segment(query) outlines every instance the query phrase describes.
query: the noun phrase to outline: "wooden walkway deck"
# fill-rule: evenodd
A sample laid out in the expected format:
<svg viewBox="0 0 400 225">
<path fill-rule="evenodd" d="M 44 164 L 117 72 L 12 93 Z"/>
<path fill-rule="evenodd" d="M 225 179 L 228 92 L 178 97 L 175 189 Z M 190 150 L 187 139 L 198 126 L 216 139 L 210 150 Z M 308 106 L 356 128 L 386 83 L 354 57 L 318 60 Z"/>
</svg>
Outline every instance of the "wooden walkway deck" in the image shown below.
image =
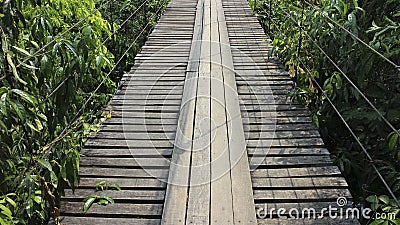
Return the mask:
<svg viewBox="0 0 400 225">
<path fill-rule="evenodd" d="M 63 224 L 325 224 L 358 224 L 354 221 L 326 218 L 317 220 L 281 219 L 273 208 L 298 209 L 313 207 L 317 210 L 331 205 L 337 207 L 336 201 L 339 196 L 347 198 L 350 205 L 351 199 L 346 182 L 337 168 L 332 163 L 317 130 L 309 118 L 309 111 L 302 106 L 288 101 L 285 96 L 292 86 L 290 78 L 275 59 L 266 57 L 270 48 L 265 35 L 252 11 L 245 0 L 172 0 L 136 60 L 131 72 L 124 75 L 122 88 L 111 101 L 112 117 L 103 124 L 100 131 L 86 142 L 80 166 L 81 183 L 74 193 L 68 189 L 61 205 Z M 102 180 L 121 185 L 122 191 L 109 190 L 96 194 L 112 196 L 116 203 L 108 206 L 95 205 L 86 213 L 82 212 L 83 198 L 96 192 L 94 186 Z M 267 218 L 256 217 L 256 212 Z"/>
</svg>

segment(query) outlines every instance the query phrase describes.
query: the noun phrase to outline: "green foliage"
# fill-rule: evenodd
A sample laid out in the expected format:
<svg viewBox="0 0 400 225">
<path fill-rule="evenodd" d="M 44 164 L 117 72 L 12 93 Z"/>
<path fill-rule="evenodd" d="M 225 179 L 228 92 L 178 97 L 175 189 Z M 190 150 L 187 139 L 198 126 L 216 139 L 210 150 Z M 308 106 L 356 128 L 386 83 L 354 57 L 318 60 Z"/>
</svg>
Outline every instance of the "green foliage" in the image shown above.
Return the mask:
<svg viewBox="0 0 400 225">
<path fill-rule="evenodd" d="M 99 205 L 103 205 L 114 204 L 114 199 L 108 196 L 104 195 L 101 196 L 97 195 L 90 195 L 83 200 L 84 202 L 83 211 L 86 213 L 91 207 L 94 203 L 97 203 Z M 99 191 L 109 190 L 111 188 L 115 188 L 115 190 L 120 191 L 121 189 L 119 185 L 117 184 L 113 184 L 109 182 L 105 181 L 101 181 L 94 186 L 96 186 L 96 190 Z"/>
<path fill-rule="evenodd" d="M 137 44 L 112 74 L 108 76 L 115 63 L 123 54 L 127 47 L 147 24 L 146 18 L 150 18 L 159 6 L 167 1 L 151 0 L 146 3 L 147 11 L 141 11 L 130 19 L 128 23 L 120 27 L 122 21 L 143 2 L 133 0 L 113 1 L 108 6 L 95 13 L 95 8 L 105 1 L 83 0 L 9 0 L 1 2 L 0 13 L 0 38 L 1 42 L 0 61 L 0 185 L 1 206 L 0 223 L 45 224 L 52 217 L 57 218 L 59 214 L 59 199 L 65 188 L 75 188 L 79 181 L 79 150 L 89 134 L 98 130 L 98 125 L 103 122 L 100 110 L 106 106 L 116 88 L 116 78 L 133 63 L 133 58 L 146 38 L 146 32 L 139 38 Z M 158 17 L 154 16 L 149 24 L 147 32 L 151 29 Z M 111 40 L 104 41 L 114 30 L 119 29 Z M 123 13 L 116 13 L 119 9 Z"/>
<path fill-rule="evenodd" d="M 97 183 L 95 187 L 97 191 L 101 190 L 101 191 L 105 190 L 109 190 L 110 188 L 114 188 L 119 191 L 120 190 L 121 190 L 120 186 L 117 184 L 113 184 L 110 182 L 104 181 L 100 181 L 102 182 Z"/>
<path fill-rule="evenodd" d="M 84 200 L 85 204 L 84 202 L 83 210 L 85 213 L 89 210 L 94 203 L 96 203 L 99 205 L 103 205 L 114 204 L 114 201 L 112 197 L 106 196 L 91 195 L 87 197 Z"/>
<path fill-rule="evenodd" d="M 399 137 L 379 116 L 318 47 L 322 49 L 353 82 L 378 109 L 391 124 L 398 129 L 400 125 L 400 71 L 337 25 L 339 24 L 399 66 L 400 64 L 400 5 L 398 0 L 385 1 L 381 0 L 335 0 L 309 1 L 309 5 L 302 0 L 289 1 L 252 1 L 251 3 L 270 38 L 273 48 L 271 55 L 280 56 L 297 86 L 289 95 L 311 108 L 313 120 L 318 126 L 325 142 L 330 150 L 334 161 L 346 176 L 355 198 L 363 201 L 372 193 L 389 194 L 359 146 L 316 85 L 314 79 L 318 82 L 356 134 L 374 160 L 374 163 L 382 173 L 397 197 L 400 197 L 400 162 Z"/>
<path fill-rule="evenodd" d="M 155 14 L 161 5 L 165 4 L 169 0 L 151 0 L 146 2 L 134 0 L 126 0 L 122 1 L 118 0 L 112 0 L 112 4 L 102 9 L 102 13 L 106 19 L 112 23 L 112 29 L 115 33 L 106 44 L 116 58 L 120 58 L 128 48 L 131 43 L 135 41 L 135 45 L 126 54 L 120 65 L 116 70 L 112 77 L 114 80 L 118 80 L 122 75 L 123 71 L 128 71 L 133 66 L 134 58 L 147 38 L 147 34 L 151 31 L 151 29 L 157 22 L 158 18 Z M 133 19 L 131 19 L 125 22 L 126 19 L 130 17 L 135 12 L 137 13 L 133 15 Z M 138 37 L 142 30 L 144 30 L 142 35 Z M 126 23 L 121 27 L 124 22 Z"/>
<path fill-rule="evenodd" d="M 370 196 L 366 199 L 371 205 L 371 209 L 375 211 L 374 215 L 376 219 L 372 222 L 370 224 L 374 225 L 387 224 L 387 225 L 391 224 L 396 225 L 400 223 L 400 219 L 398 219 L 398 218 L 400 214 L 400 206 L 398 206 L 396 202 L 385 195 L 378 196 L 374 195 L 371 196 Z M 385 216 L 380 216 L 383 215 Z"/>
</svg>

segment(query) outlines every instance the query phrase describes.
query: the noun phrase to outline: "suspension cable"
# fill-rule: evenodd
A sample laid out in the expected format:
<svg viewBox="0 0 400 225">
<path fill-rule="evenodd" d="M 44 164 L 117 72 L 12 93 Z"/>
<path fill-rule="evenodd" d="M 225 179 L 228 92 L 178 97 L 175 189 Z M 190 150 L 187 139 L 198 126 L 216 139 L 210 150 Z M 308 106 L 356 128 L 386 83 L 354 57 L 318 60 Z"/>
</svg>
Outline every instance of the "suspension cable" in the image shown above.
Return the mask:
<svg viewBox="0 0 400 225">
<path fill-rule="evenodd" d="M 111 33 L 102 43 L 103 46 L 113 35 L 114 35 L 135 15 L 136 15 L 136 13 L 150 0 L 145 0 L 140 6 L 136 8 L 134 12 L 122 22 L 119 28 Z"/>
<path fill-rule="evenodd" d="M 352 129 L 341 114 L 340 112 L 326 93 L 320 85 L 312 75 L 308 68 L 305 65 L 301 59 L 299 59 L 300 62 L 309 74 L 314 83 L 316 84 L 330 104 L 342 121 L 351 134 L 367 157 L 370 163 L 380 179 L 392 197 L 400 207 L 400 203 L 399 201 L 390 187 L 378 169 L 375 165 L 373 159 L 359 139 Z"/>
<path fill-rule="evenodd" d="M 318 8 L 314 5 L 306 1 L 303 1 L 307 4 L 315 9 L 318 13 L 322 15 L 337 26 L 349 34 L 358 41 L 364 45 L 376 54 L 400 71 L 400 66 L 395 63 L 379 52 L 368 44 L 362 40 L 356 35 L 347 29 L 336 21 L 331 18 L 325 13 L 320 10 L 322 9 L 316 9 Z"/>
<path fill-rule="evenodd" d="M 354 83 L 348 76 L 337 64 L 316 42 L 307 32 L 302 32 L 305 33 L 309 40 L 318 48 L 321 53 L 323 53 L 332 64 L 346 79 L 366 101 L 378 114 L 387 125 L 400 137 L 400 133 L 383 115 L 377 108 L 366 96 Z M 287 12 L 279 5 L 275 3 L 295 24 L 296 20 Z M 305 31 L 303 27 L 302 29 L 304 31 Z"/>
<path fill-rule="evenodd" d="M 123 21 L 118 29 L 114 31 L 110 34 L 108 36 L 102 43 L 103 44 L 99 46 L 94 50 L 96 50 L 101 46 L 102 46 L 114 35 L 133 17 L 149 0 L 146 0 L 127 18 Z M 47 102 L 48 99 L 54 94 L 65 84 L 68 79 L 72 77 L 72 75 L 68 75 L 63 81 L 59 83 L 55 89 L 48 94 L 42 102 L 43 103 Z"/>
<path fill-rule="evenodd" d="M 122 60 L 128 53 L 131 48 L 135 45 L 137 40 L 142 36 L 147 29 L 151 23 L 151 20 L 160 12 L 164 5 L 165 4 L 162 4 L 149 20 L 149 21 L 146 25 L 136 37 L 132 42 L 124 53 L 116 63 L 111 70 L 103 79 L 101 82 L 91 94 L 87 100 L 86 100 L 82 106 L 77 112 L 71 121 L 64 129 L 57 138 L 56 138 L 49 143 L 39 149 L 37 152 L 44 150 L 50 149 L 53 145 L 61 140 L 72 131 L 71 126 L 77 122 L 77 118 L 82 111 L 87 105 L 94 95 L 100 88 L 105 81 L 111 74 L 113 71 L 119 64 Z M 51 151 L 47 151 L 44 156 L 46 157 L 49 153 Z"/>
<path fill-rule="evenodd" d="M 98 12 L 101 9 L 113 1 L 111 0 L 106 1 L 108 2 L 103 3 L 100 7 L 96 8 L 83 18 L 71 26 L 71 27 L 60 34 L 58 35 L 49 42 L 35 52 L 31 55 L 27 56 L 23 61 L 16 66 L 17 68 L 21 66 L 21 65 L 25 63 L 31 58 L 37 56 L 37 54 L 44 50 L 58 39 L 61 38 L 74 28 L 85 21 L 91 16 Z"/>
<path fill-rule="evenodd" d="M 310 76 L 313 81 L 317 86 L 333 108 L 336 113 L 342 121 L 353 137 L 361 148 L 371 164 L 374 170 L 377 174 L 380 179 L 383 183 L 385 187 L 388 191 L 391 196 L 400 207 L 400 203 L 399 201 L 390 187 L 386 181 L 383 176 L 375 165 L 373 159 L 366 149 L 357 136 L 351 128 L 333 102 L 313 76 L 309 69 L 308 68 L 300 58 L 299 59 L 299 60 L 302 65 Z M 271 17 L 271 21 L 276 25 L 277 25 L 274 21 Z M 281 29 L 277 26 L 276 27 L 281 31 Z"/>
</svg>

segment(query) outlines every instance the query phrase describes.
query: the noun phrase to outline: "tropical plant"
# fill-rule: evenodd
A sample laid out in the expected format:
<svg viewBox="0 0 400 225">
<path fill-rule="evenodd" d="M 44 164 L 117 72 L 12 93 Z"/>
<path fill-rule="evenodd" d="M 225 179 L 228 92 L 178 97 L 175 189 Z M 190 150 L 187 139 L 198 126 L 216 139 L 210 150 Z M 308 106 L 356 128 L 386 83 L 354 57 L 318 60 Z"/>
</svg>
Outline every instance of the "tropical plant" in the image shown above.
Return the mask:
<svg viewBox="0 0 400 225">
<path fill-rule="evenodd" d="M 400 70 L 393 65 L 400 65 L 400 5 L 398 0 L 384 1 L 380 0 L 366 1 L 360 0 L 284 1 L 266 1 L 252 1 L 251 3 L 271 40 L 273 47 L 272 54 L 281 58 L 296 84 L 294 89 L 289 95 L 311 108 L 313 121 L 318 125 L 324 140 L 331 152 L 335 162 L 346 176 L 356 201 L 369 204 L 366 200 L 371 194 L 391 195 L 382 182 L 371 163 L 377 166 L 396 196 L 400 196 L 399 138 L 397 132 L 389 126 L 371 105 L 371 103 L 395 129 L 400 127 Z M 339 112 L 355 133 L 357 137 L 373 160 L 369 160 L 367 156 L 329 102 L 327 95 Z M 319 84 L 324 92 L 318 88 Z M 362 94 L 370 101 L 366 101 Z"/>
<path fill-rule="evenodd" d="M 99 130 L 96 124 L 103 122 L 101 109 L 105 107 L 116 88 L 117 74 L 129 68 L 136 53 L 145 39 L 146 33 L 139 33 L 147 23 L 144 18 L 152 18 L 146 29 L 150 30 L 158 17 L 152 15 L 156 12 L 154 8 L 164 3 L 158 0 L 147 1 L 149 12 L 141 12 L 140 16 L 132 17 L 130 21 L 132 30 L 121 32 L 116 28 L 125 29 L 120 23 L 128 11 L 139 6 L 140 1 L 51 0 L 1 0 L 0 17 L 0 38 L 1 42 L 0 65 L 0 179 L 0 224 L 20 223 L 25 224 L 45 224 L 52 217 L 57 221 L 59 214 L 59 201 L 64 189 L 68 187 L 74 189 L 80 180 L 78 175 L 80 154 L 79 150 L 89 133 Z M 124 58 L 123 52 L 136 36 L 139 36 L 136 48 L 128 54 L 127 62 L 115 66 L 114 59 Z M 125 14 L 114 13 L 113 21 L 107 17 L 112 13 L 107 9 L 114 10 L 122 4 L 126 4 Z M 107 38 L 115 31 L 111 43 Z M 111 8 L 103 7 L 108 4 Z"/>
</svg>

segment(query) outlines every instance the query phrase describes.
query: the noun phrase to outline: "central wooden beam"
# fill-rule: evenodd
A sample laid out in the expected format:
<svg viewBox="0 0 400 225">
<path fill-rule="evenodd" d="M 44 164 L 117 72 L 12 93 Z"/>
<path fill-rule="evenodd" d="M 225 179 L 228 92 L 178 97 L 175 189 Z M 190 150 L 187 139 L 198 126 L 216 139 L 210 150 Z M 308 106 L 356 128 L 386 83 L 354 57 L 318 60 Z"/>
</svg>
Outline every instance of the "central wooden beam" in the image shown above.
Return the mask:
<svg viewBox="0 0 400 225">
<path fill-rule="evenodd" d="M 232 56 L 222 4 L 221 0 L 199 0 L 198 5 L 190 59 L 184 90 L 183 98 L 169 176 L 162 221 L 163 224 L 256 224 L 255 209 L 246 146 L 234 72 Z"/>
</svg>

